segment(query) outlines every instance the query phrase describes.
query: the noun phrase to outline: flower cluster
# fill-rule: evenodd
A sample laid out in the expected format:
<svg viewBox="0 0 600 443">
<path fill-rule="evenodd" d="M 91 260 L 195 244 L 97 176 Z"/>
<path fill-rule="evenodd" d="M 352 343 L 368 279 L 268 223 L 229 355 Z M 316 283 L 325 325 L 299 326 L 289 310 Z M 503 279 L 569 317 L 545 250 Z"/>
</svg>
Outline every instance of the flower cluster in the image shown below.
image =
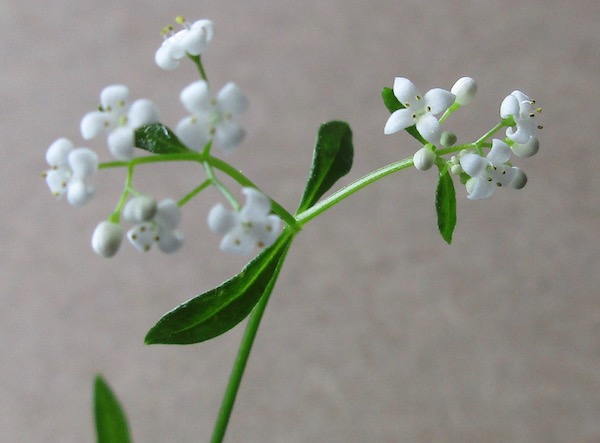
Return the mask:
<svg viewBox="0 0 600 443">
<path fill-rule="evenodd" d="M 539 146 L 536 131 L 538 127 L 534 119 L 540 109 L 534 107 L 535 102 L 521 91 L 514 91 L 502 101 L 500 108 L 501 122 L 476 142 L 456 145 L 457 138 L 455 134 L 442 129 L 442 124 L 454 111 L 471 102 L 477 91 L 477 84 L 471 77 L 464 77 L 458 80 L 449 91 L 439 88 L 431 89 L 423 95 L 411 81 L 402 77 L 396 77 L 393 86 L 393 94 L 402 106 L 390 115 L 384 127 L 384 134 L 391 134 L 413 127 L 426 143 L 413 156 L 414 166 L 420 170 L 429 170 L 435 163 L 439 166 L 442 173 L 446 171 L 460 176 L 466 187 L 467 197 L 473 200 L 488 198 L 492 195 L 495 188 L 511 185 L 515 189 L 522 189 L 527 181 L 526 175 L 520 168 L 512 166 L 510 159 L 511 151 L 518 157 L 528 157 L 537 153 Z M 490 138 L 502 128 L 506 128 L 504 139 Z M 444 154 L 458 153 L 449 159 L 443 159 Z M 483 150 L 488 148 L 489 152 L 485 156 Z"/>
<path fill-rule="evenodd" d="M 229 82 L 212 98 L 208 84 L 200 59 L 213 37 L 213 26 L 211 20 L 200 20 L 191 24 L 179 17 L 175 20 L 184 28 L 175 33 L 171 25 L 163 30 L 164 40 L 154 55 L 156 63 L 162 69 L 171 70 L 177 67 L 185 57 L 189 57 L 199 69 L 201 78 L 183 89 L 179 100 L 190 114 L 179 121 L 174 132 L 181 147 L 173 151 L 160 151 L 162 155 L 183 151 L 199 153 L 186 159 L 203 163 L 209 179 L 178 201 L 168 198 L 160 201 L 134 189 L 131 183 L 135 167 L 139 164 L 163 161 L 161 155 L 135 159 L 136 131 L 149 125 L 159 125 L 163 134 L 172 134 L 160 121 L 160 111 L 151 100 L 139 99 L 130 103 L 128 86 L 112 84 L 101 91 L 99 109 L 88 113 L 81 119 L 80 130 L 83 139 L 89 140 L 105 134 L 109 151 L 119 161 L 99 163 L 97 154 L 89 148 L 75 148 L 72 142 L 65 138 L 58 139 L 47 149 L 46 158 L 50 168 L 44 175 L 51 192 L 58 197 L 65 196 L 72 205 L 81 206 L 92 198 L 96 189 L 89 180 L 100 168 L 126 167 L 128 172 L 125 189 L 114 212 L 105 220 L 98 224 L 92 236 L 92 249 L 101 256 L 110 257 L 117 253 L 125 236 L 138 251 L 147 252 L 155 245 L 163 252 L 171 253 L 180 249 L 184 240 L 183 234 L 177 229 L 181 219 L 181 206 L 209 185 L 214 185 L 227 197 L 234 209 L 228 210 L 220 203 L 209 213 L 208 222 L 210 229 L 224 236 L 220 246 L 224 251 L 247 255 L 257 248 L 269 247 L 279 235 L 281 222 L 279 217 L 271 213 L 271 200 L 257 189 L 246 187 L 242 190 L 248 199 L 242 209 L 231 193 L 217 178 L 215 172 L 207 161 L 212 147 L 228 154 L 243 141 L 245 132 L 235 119 L 248 108 L 248 100 L 235 83 Z M 121 220 L 131 225 L 125 235 Z"/>
<path fill-rule="evenodd" d="M 135 144 L 134 135 L 135 129 L 148 124 L 160 122 L 160 112 L 154 103 L 146 99 L 140 99 L 129 105 L 129 89 L 123 85 L 112 85 L 103 89 L 100 95 L 100 103 L 99 110 L 88 113 L 83 117 L 80 126 L 82 137 L 87 140 L 91 139 L 101 134 L 108 134 L 107 143 L 111 153 L 119 160 L 129 160 L 133 157 Z"/>
</svg>

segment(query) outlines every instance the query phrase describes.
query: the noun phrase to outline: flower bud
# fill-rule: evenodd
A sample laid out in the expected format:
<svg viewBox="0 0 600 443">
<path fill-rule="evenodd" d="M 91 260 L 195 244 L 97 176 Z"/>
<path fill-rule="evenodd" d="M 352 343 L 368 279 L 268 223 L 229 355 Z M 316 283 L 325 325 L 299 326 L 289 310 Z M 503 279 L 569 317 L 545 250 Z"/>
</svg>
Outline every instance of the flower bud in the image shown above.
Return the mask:
<svg viewBox="0 0 600 443">
<path fill-rule="evenodd" d="M 455 102 L 461 105 L 466 105 L 470 103 L 476 94 L 477 90 L 477 84 L 475 80 L 469 77 L 463 77 L 456 81 L 456 82 L 451 89 L 451 91 L 456 97 Z"/>
<path fill-rule="evenodd" d="M 527 181 L 527 177 L 525 173 L 519 168 L 515 167 L 516 171 L 515 177 L 513 179 L 511 183 L 511 186 L 516 189 L 521 189 L 526 186 Z"/>
<path fill-rule="evenodd" d="M 443 131 L 441 135 L 440 142 L 441 145 L 445 147 L 449 147 L 454 145 L 455 144 L 457 140 L 457 136 L 453 133 L 448 131 Z"/>
<path fill-rule="evenodd" d="M 515 155 L 522 158 L 527 157 L 533 156 L 538 152 L 539 148 L 539 140 L 535 137 L 530 137 L 528 141 L 524 144 L 515 143 L 510 147 Z"/>
<path fill-rule="evenodd" d="M 108 258 L 116 254 L 122 241 L 123 233 L 122 227 L 118 224 L 107 221 L 103 221 L 97 225 L 94 231 L 91 242 L 93 250 L 99 255 Z"/>
<path fill-rule="evenodd" d="M 424 171 L 430 169 L 433 165 L 435 163 L 436 155 L 432 150 L 427 147 L 423 147 L 417 151 L 413 157 L 414 166 L 418 169 Z"/>
</svg>

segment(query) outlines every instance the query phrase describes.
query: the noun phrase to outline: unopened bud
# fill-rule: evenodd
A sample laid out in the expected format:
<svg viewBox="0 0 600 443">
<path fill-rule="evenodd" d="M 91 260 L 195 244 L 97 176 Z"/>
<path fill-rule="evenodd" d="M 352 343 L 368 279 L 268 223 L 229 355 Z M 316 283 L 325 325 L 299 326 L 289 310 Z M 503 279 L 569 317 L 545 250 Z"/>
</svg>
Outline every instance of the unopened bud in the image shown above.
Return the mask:
<svg viewBox="0 0 600 443">
<path fill-rule="evenodd" d="M 91 242 L 93 250 L 99 255 L 108 258 L 116 254 L 122 241 L 123 235 L 122 227 L 118 224 L 107 221 L 103 221 L 97 225 L 94 231 Z"/>
<path fill-rule="evenodd" d="M 466 105 L 471 102 L 476 94 L 477 90 L 477 85 L 476 81 L 472 78 L 468 77 L 463 77 L 456 81 L 456 82 L 451 89 L 451 91 L 456 97 L 455 102 L 461 105 Z"/>
<path fill-rule="evenodd" d="M 448 131 L 443 131 L 441 135 L 440 142 L 441 145 L 445 147 L 449 147 L 454 145 L 455 144 L 457 140 L 457 136 L 453 133 Z"/>
<path fill-rule="evenodd" d="M 417 151 L 413 157 L 414 166 L 418 169 L 424 171 L 429 169 L 435 164 L 436 154 L 432 150 L 427 147 L 423 147 Z"/>
</svg>

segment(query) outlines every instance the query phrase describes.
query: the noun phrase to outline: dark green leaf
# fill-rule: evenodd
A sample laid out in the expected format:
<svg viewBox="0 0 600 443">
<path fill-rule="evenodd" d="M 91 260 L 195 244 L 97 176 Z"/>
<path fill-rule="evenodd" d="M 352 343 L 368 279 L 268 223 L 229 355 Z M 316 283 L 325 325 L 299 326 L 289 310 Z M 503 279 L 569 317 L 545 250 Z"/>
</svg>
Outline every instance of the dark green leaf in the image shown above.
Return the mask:
<svg viewBox="0 0 600 443">
<path fill-rule="evenodd" d="M 436 200 L 437 222 L 440 233 L 446 242 L 451 244 L 453 232 L 455 228 L 457 219 L 456 214 L 456 202 L 455 191 L 452 178 L 447 169 L 444 173 L 439 176 L 439 180 L 436 192 Z"/>
<path fill-rule="evenodd" d="M 130 443 L 131 441 L 127 421 L 123 411 L 118 400 L 102 377 L 99 375 L 95 377 L 94 390 L 94 411 L 98 443 Z"/>
<path fill-rule="evenodd" d="M 139 148 L 155 154 L 168 154 L 190 152 L 190 151 L 176 136 L 169 128 L 162 124 L 158 123 L 154 123 L 136 129 L 135 134 L 135 146 Z"/>
<path fill-rule="evenodd" d="M 399 101 L 394 94 L 393 89 L 388 87 L 384 87 L 382 91 L 382 97 L 385 105 L 391 114 L 392 113 L 404 107 Z M 412 136 L 424 145 L 428 143 L 418 132 L 414 125 L 405 129 Z"/>
<path fill-rule="evenodd" d="M 309 208 L 317 202 L 322 195 L 330 189 L 337 180 L 347 174 L 351 169 L 353 158 L 352 132 L 348 124 L 340 121 L 331 121 L 322 125 L 319 130 L 313 156 L 312 169 L 297 212 L 299 213 Z"/>
<path fill-rule="evenodd" d="M 293 237 L 292 233 L 284 232 L 274 244 L 262 252 L 245 266 L 239 274 L 215 288 L 187 301 L 164 315 L 148 333 L 145 339 L 146 344 L 189 344 L 198 343 L 215 337 L 229 330 L 246 318 L 266 290 L 274 284 L 278 267 L 291 243 Z"/>
</svg>

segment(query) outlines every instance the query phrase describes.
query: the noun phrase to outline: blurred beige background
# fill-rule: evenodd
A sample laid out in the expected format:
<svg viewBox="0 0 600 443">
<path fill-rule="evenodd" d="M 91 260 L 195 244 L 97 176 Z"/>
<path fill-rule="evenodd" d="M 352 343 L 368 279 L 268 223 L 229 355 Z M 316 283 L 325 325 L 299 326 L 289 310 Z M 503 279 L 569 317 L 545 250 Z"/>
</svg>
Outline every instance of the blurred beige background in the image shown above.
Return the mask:
<svg viewBox="0 0 600 443">
<path fill-rule="evenodd" d="M 385 137 L 382 130 L 388 114 L 380 100 L 380 90 L 398 76 L 411 77 L 421 88 L 448 87 L 465 74 L 478 78 L 480 90 L 476 101 L 449 122 L 465 141 L 495 124 L 499 103 L 511 90 L 522 89 L 543 107 L 540 154 L 518 162 L 531 179 L 523 191 L 504 190 L 486 201 L 470 202 L 458 185 L 458 225 L 452 247 L 444 243 L 436 232 L 433 202 L 436 172 L 407 171 L 384 179 L 308 225 L 293 246 L 262 325 L 232 419 L 227 442 L 600 442 L 600 333 L 598 108 L 600 101 L 600 4 L 595 0 L 416 1 L 145 1 L 53 0 L 34 2 L 1 0 L 0 116 L 2 187 L 0 330 L 0 442 L 78 442 L 94 440 L 91 412 L 92 379 L 97 372 L 104 374 L 127 409 L 135 442 L 207 442 L 243 327 L 205 344 L 188 347 L 144 346 L 143 335 L 165 311 L 237 273 L 245 260 L 220 254 L 217 237 L 205 228 L 206 211 L 219 200 L 212 191 L 186 206 L 182 226 L 188 241 L 177 255 L 140 254 L 127 244 L 109 261 L 95 256 L 88 245 L 93 228 L 116 204 L 123 181 L 122 170 L 100 174 L 98 198 L 81 209 L 53 199 L 40 176 L 47 146 L 62 135 L 81 145 L 79 118 L 97 105 L 100 90 L 111 83 L 129 84 L 133 98 L 148 97 L 158 103 L 168 124 L 174 125 L 185 113 L 176 95 L 197 76 L 189 63 L 170 73 L 159 70 L 152 61 L 161 29 L 180 13 L 190 19 L 209 18 L 215 22 L 216 36 L 204 58 L 214 89 L 233 79 L 248 95 L 252 106 L 242 120 L 249 133 L 244 145 L 228 159 L 289 208 L 296 206 L 309 166 L 316 129 L 327 119 L 347 119 L 354 130 L 355 166 L 345 183 L 375 168 L 412 154 L 417 148 L 406 134 Z M 199 168 L 149 167 L 135 182 L 160 197 L 181 196 L 204 178 Z M 85 144 L 110 159 L 102 140 Z"/>
</svg>

